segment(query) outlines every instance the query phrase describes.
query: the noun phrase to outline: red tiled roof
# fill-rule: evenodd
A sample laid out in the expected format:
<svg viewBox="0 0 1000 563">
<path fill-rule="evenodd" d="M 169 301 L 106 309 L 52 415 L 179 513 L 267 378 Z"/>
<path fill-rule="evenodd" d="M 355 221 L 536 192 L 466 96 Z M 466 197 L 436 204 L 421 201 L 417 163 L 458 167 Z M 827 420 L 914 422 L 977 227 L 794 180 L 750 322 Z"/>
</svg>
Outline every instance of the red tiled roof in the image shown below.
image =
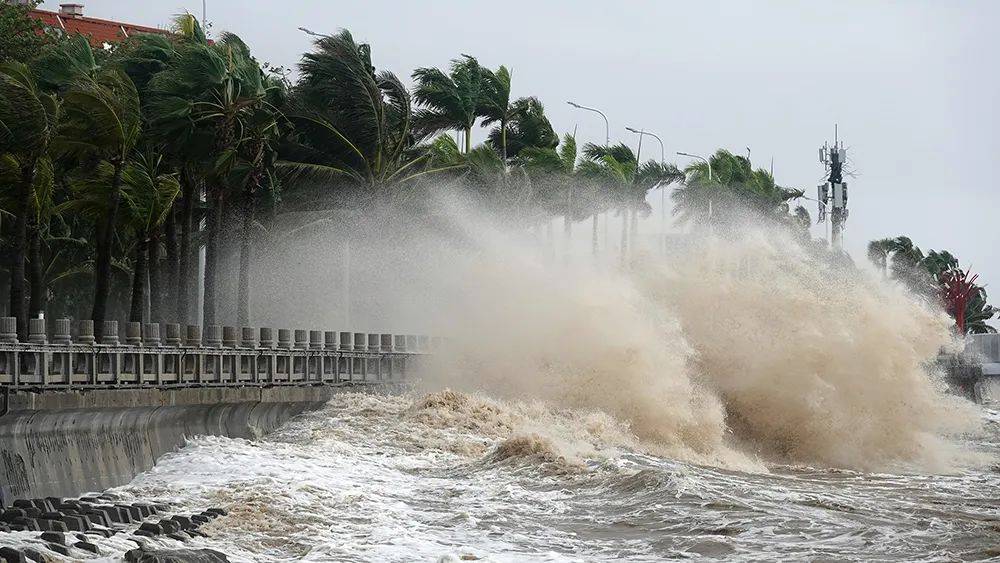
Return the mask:
<svg viewBox="0 0 1000 563">
<path fill-rule="evenodd" d="M 170 35 L 169 31 L 161 29 L 126 23 L 89 17 L 79 16 L 74 17 L 54 12 L 36 9 L 30 11 L 31 15 L 42 22 L 46 27 L 61 30 L 68 34 L 80 34 L 88 37 L 92 46 L 100 48 L 106 43 L 115 43 L 126 39 L 136 34 L 147 33 L 166 35 Z"/>
</svg>

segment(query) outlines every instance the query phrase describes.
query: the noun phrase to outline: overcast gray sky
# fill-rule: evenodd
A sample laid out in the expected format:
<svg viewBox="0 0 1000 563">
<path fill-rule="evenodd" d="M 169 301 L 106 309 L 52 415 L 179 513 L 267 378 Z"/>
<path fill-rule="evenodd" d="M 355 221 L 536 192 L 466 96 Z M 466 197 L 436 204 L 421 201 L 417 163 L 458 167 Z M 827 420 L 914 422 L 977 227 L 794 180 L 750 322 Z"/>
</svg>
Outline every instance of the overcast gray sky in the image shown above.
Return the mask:
<svg viewBox="0 0 1000 563">
<path fill-rule="evenodd" d="M 998 71 L 1000 1 L 861 1 L 681 2 L 507 0 L 503 2 L 452 1 L 208 0 L 207 16 L 214 33 L 230 30 L 245 38 L 259 59 L 293 67 L 311 40 L 296 28 L 303 26 L 325 34 L 346 27 L 358 40 L 371 43 L 376 67 L 390 69 L 405 79 L 418 66 L 443 66 L 461 53 L 474 54 L 485 65 L 512 67 L 515 94 L 540 96 L 558 133 L 577 130 L 581 141 L 603 142 L 604 125 L 598 116 L 569 108 L 566 99 L 602 108 L 610 117 L 612 140 L 635 141 L 624 125 L 655 131 L 665 140 L 668 157 L 683 166 L 688 160 L 671 155 L 676 151 L 708 154 L 720 146 L 742 154 L 749 145 L 755 165 L 768 167 L 773 156 L 776 180 L 783 185 L 805 188 L 811 196 L 822 174 L 816 148 L 831 138 L 837 122 L 857 177 L 850 180 L 850 215 L 845 236 L 847 246 L 857 260 L 864 260 L 863 248 L 870 239 L 907 233 L 924 249 L 949 249 L 992 286 L 993 301 L 1000 301 L 1000 208 L 994 168 L 1000 145 L 997 134 L 1000 75 Z M 200 0 L 83 0 L 86 15 L 166 27 L 172 15 L 187 11 L 201 16 Z M 56 10 L 59 3 L 49 0 L 42 7 Z"/>
</svg>

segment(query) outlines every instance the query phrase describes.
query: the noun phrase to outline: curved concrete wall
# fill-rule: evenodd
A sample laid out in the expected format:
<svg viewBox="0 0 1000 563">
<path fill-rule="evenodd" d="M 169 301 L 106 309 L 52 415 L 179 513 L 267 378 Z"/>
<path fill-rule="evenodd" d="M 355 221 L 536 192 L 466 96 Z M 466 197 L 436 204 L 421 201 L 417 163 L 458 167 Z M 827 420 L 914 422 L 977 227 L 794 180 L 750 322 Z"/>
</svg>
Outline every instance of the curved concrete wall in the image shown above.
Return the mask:
<svg viewBox="0 0 1000 563">
<path fill-rule="evenodd" d="M 338 389 L 328 387 L 290 387 L 286 388 L 195 389 L 163 390 L 117 390 L 11 395 L 11 411 L 0 418 L 0 491 L 8 505 L 14 498 L 69 497 L 128 483 L 135 475 L 151 468 L 158 458 L 182 445 L 188 436 L 207 435 L 253 438 L 272 430 L 295 415 L 322 406 Z"/>
</svg>

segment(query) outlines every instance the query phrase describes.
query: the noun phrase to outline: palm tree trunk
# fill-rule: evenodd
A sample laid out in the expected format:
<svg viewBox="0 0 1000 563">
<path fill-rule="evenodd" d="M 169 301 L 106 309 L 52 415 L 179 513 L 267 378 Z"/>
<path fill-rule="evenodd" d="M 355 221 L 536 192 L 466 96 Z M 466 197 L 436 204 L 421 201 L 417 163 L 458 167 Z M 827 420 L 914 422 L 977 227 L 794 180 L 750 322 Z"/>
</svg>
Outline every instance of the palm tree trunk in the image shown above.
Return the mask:
<svg viewBox="0 0 1000 563">
<path fill-rule="evenodd" d="M 132 285 L 131 303 L 129 320 L 132 322 L 142 322 L 142 315 L 145 298 L 144 292 L 147 274 L 147 252 L 148 240 L 145 234 L 137 233 L 136 251 Z"/>
<path fill-rule="evenodd" d="M 181 231 L 178 259 L 177 280 L 174 288 L 176 293 L 176 322 L 183 324 L 188 324 L 188 316 L 190 308 L 190 299 L 192 284 L 190 266 L 192 258 L 191 240 L 193 223 L 192 219 L 194 200 L 198 196 L 197 183 L 194 179 L 188 167 L 184 166 L 182 170 L 181 179 L 183 195 L 180 217 Z"/>
<path fill-rule="evenodd" d="M 465 129 L 465 153 L 468 154 L 471 150 L 471 131 L 472 127 L 470 126 Z"/>
<path fill-rule="evenodd" d="M 120 202 L 120 188 L 123 163 L 117 161 L 114 165 L 114 172 L 111 185 L 112 191 L 108 214 L 97 226 L 97 242 L 95 272 L 95 287 L 92 317 L 96 327 L 101 327 L 106 316 L 112 273 L 111 256 L 118 210 Z"/>
<path fill-rule="evenodd" d="M 14 229 L 14 258 L 11 267 L 10 304 L 9 314 L 17 318 L 18 335 L 21 340 L 27 340 L 27 324 L 28 313 L 25 292 L 25 267 L 28 250 L 28 216 L 31 212 L 32 202 L 32 190 L 35 173 L 35 166 L 25 166 L 21 171 L 21 198 Z"/>
<path fill-rule="evenodd" d="M 564 222 L 563 226 L 564 234 L 566 259 L 568 259 L 571 251 L 572 223 L 571 211 L 572 209 L 572 190 L 567 187 L 566 206 L 564 213 Z"/>
<path fill-rule="evenodd" d="M 501 133 L 502 155 L 504 164 L 506 167 L 508 155 L 507 150 L 507 132 L 506 130 L 507 122 L 506 118 L 500 120 Z"/>
<path fill-rule="evenodd" d="M 28 236 L 29 254 L 28 258 L 29 266 L 29 285 L 30 289 L 29 318 L 36 318 L 46 309 L 46 289 L 44 285 L 41 251 L 41 238 L 40 229 L 37 220 L 33 220 L 29 229 Z"/>
<path fill-rule="evenodd" d="M 621 253 L 620 259 L 622 268 L 626 265 L 627 261 L 628 245 L 629 213 L 627 204 L 620 208 L 622 215 Z"/>
<path fill-rule="evenodd" d="M 246 326 L 250 324 L 250 289 L 249 282 L 252 246 L 251 242 L 255 203 L 254 199 L 258 190 L 262 171 L 259 168 L 263 157 L 262 146 L 255 161 L 253 172 L 247 182 L 243 197 L 241 214 L 240 255 L 238 285 L 238 321 L 241 326 Z"/>
<path fill-rule="evenodd" d="M 161 291 L 161 297 L 166 297 L 168 292 L 172 292 L 179 297 L 179 292 L 183 291 L 179 288 L 179 263 L 176 221 L 176 205 L 172 205 L 167 217 L 165 227 L 166 271 L 166 285 L 169 291 Z M 164 309 L 162 301 L 161 304 L 160 314 L 166 317 L 170 314 Z M 166 318 L 163 319 L 155 318 L 151 322 L 156 322 L 170 320 Z M 176 322 L 181 321 L 177 317 L 173 317 Z"/>
<path fill-rule="evenodd" d="M 592 217 L 592 252 L 594 256 L 598 256 L 598 248 L 599 214 L 595 211 Z"/>
<path fill-rule="evenodd" d="M 631 211 L 630 224 L 631 224 L 630 231 L 631 229 L 630 238 L 630 249 L 634 252 L 637 246 L 638 224 L 638 209 L 634 207 Z"/>
<path fill-rule="evenodd" d="M 163 313 L 162 308 L 162 302 L 163 302 L 161 290 L 159 260 L 159 241 L 160 237 L 159 228 L 155 228 L 151 234 L 147 249 L 148 263 L 147 262 L 149 285 L 149 295 L 150 309 L 149 322 L 161 322 Z"/>
<path fill-rule="evenodd" d="M 211 210 L 208 223 L 205 262 L 203 316 L 203 324 L 207 326 L 216 324 L 216 300 L 217 278 L 219 263 L 219 254 L 220 234 L 222 229 L 223 211 L 223 198 L 221 186 L 214 186 L 213 189 Z"/>
</svg>

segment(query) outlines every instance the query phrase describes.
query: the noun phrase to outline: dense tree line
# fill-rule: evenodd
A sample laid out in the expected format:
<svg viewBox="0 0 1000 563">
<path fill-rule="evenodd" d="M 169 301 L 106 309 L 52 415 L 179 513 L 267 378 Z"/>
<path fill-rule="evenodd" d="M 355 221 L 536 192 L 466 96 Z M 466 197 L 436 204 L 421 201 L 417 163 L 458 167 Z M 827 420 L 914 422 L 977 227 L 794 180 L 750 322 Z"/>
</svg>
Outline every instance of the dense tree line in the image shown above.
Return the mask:
<svg viewBox="0 0 1000 563">
<path fill-rule="evenodd" d="M 968 269 L 960 267 L 959 260 L 948 251 L 929 250 L 926 254 L 906 236 L 871 241 L 868 246 L 868 258 L 885 276 L 900 281 L 916 293 L 932 300 L 942 302 L 950 315 L 957 320 L 957 324 L 963 332 L 976 334 L 997 332 L 995 328 L 986 323 L 999 311 L 987 303 L 987 292 L 984 286 L 975 283 L 975 277 L 970 277 Z M 957 284 L 966 286 L 963 299 L 956 299 L 950 290 Z M 963 307 L 960 313 L 956 307 Z"/>
<path fill-rule="evenodd" d="M 573 135 L 558 136 L 537 97 L 512 97 L 513 72 L 504 65 L 491 70 L 465 54 L 445 68 L 419 68 L 412 73 L 412 92 L 394 73 L 375 67 L 371 46 L 357 42 L 347 30 L 318 39 L 302 60 L 294 83 L 283 70 L 259 62 L 240 38 L 228 32 L 211 42 L 192 15 L 178 16 L 172 35 L 137 35 L 109 49 L 93 50 L 85 38 L 47 35 L 20 9 L 4 4 L 0 27 L 17 32 L 0 43 L 0 227 L 8 308 L 24 334 L 28 318 L 42 313 L 79 318 L 194 322 L 200 292 L 204 324 L 252 322 L 251 276 L 262 239 L 293 235 L 303 224 L 287 217 L 307 216 L 305 223 L 336 220 L 348 226 L 393 221 L 434 221 L 433 195 L 448 185 L 517 228 L 537 228 L 561 216 L 567 239 L 575 222 L 591 219 L 593 252 L 598 252 L 598 216 L 612 212 L 621 218 L 620 256 L 624 263 L 635 240 L 639 215 L 648 214 L 647 192 L 678 183 L 673 195 L 674 212 L 683 222 L 723 228 L 748 209 L 763 220 L 792 225 L 806 237 L 810 219 L 804 209 L 789 207 L 803 192 L 778 186 L 767 171 L 752 168 L 748 159 L 720 150 L 706 162 L 681 170 L 669 163 L 644 160 L 627 145 L 579 144 Z M 229 277 L 222 264 L 232 256 L 237 265 L 235 294 L 218 289 Z M 480 125 L 489 128 L 484 143 L 474 146 L 471 133 Z M 198 271 L 198 254 L 205 251 L 204 273 Z"/>
</svg>

